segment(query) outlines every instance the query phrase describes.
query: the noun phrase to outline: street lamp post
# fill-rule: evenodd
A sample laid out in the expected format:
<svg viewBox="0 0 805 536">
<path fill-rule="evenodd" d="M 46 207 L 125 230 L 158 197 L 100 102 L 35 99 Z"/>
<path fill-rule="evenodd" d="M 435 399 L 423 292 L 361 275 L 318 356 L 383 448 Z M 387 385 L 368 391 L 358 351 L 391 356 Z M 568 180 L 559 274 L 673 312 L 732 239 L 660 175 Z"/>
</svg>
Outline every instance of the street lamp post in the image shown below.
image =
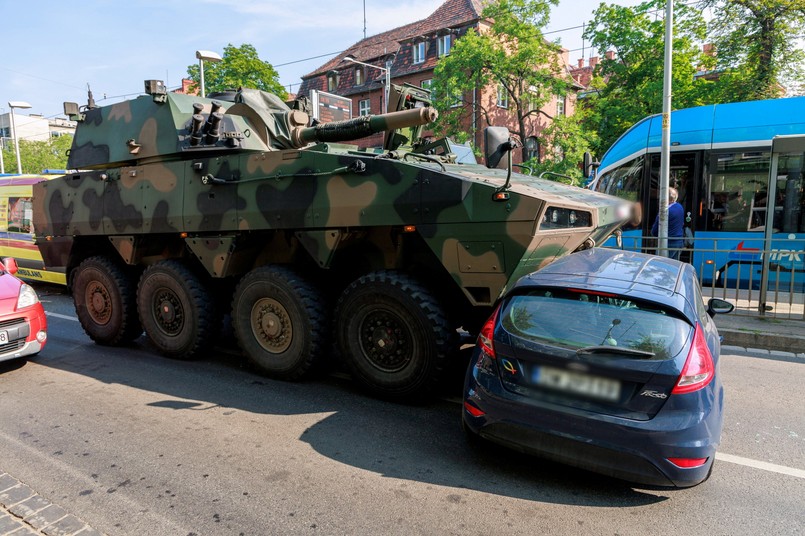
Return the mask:
<svg viewBox="0 0 805 536">
<path fill-rule="evenodd" d="M 377 69 L 383 72 L 385 76 L 385 88 L 384 92 L 385 104 L 385 111 L 388 112 L 389 108 L 390 80 L 390 69 L 387 67 L 382 67 L 357 60 L 351 56 L 345 56 L 342 61 L 346 61 L 358 64 Z"/>
<path fill-rule="evenodd" d="M 212 51 L 202 50 L 196 50 L 196 57 L 199 61 L 200 89 L 200 97 L 206 97 L 205 89 L 204 68 L 204 61 L 213 62 L 218 62 L 222 60 L 222 57 L 218 54 Z"/>
<path fill-rule="evenodd" d="M 4 151 L 3 135 L 0 132 L 0 174 L 5 174 L 4 159 L 3 153 Z M 1 108 L 0 108 L 1 111 L 3 109 Z"/>
<path fill-rule="evenodd" d="M 22 174 L 21 161 L 19 147 L 19 141 L 16 132 L 14 108 L 24 109 L 28 109 L 32 107 L 29 103 L 22 101 L 9 101 L 8 104 L 10 109 L 12 132 L 12 137 L 14 141 L 17 165 L 17 173 Z"/>
</svg>

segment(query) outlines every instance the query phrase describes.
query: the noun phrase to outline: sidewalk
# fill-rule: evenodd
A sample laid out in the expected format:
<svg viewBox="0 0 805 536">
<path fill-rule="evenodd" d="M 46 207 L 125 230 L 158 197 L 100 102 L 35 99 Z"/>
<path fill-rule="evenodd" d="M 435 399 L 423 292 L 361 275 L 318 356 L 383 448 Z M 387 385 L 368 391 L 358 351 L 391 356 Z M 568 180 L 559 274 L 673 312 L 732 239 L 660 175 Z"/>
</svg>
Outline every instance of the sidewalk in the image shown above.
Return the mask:
<svg viewBox="0 0 805 536">
<path fill-rule="evenodd" d="M 102 534 L 78 518 L 39 495 L 29 487 L 7 473 L 0 472 L 0 536 L 39 536 L 43 535 L 52 536 L 101 536 Z"/>
<path fill-rule="evenodd" d="M 805 361 L 805 321 L 799 320 L 780 319 L 771 317 L 754 316 L 731 313 L 723 315 L 716 315 L 714 319 L 720 334 L 723 338 L 722 346 L 742 347 L 751 352 L 762 352 L 778 354 L 783 354 L 789 357 L 797 357 Z"/>
</svg>

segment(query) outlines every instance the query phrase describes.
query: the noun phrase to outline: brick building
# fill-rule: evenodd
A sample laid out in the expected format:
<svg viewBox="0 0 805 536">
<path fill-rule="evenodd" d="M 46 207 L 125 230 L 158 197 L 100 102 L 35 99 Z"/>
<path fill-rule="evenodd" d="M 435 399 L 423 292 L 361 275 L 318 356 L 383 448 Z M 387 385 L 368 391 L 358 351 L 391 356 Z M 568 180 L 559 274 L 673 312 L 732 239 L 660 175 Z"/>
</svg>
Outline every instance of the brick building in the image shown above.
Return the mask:
<svg viewBox="0 0 805 536">
<path fill-rule="evenodd" d="M 312 72 L 303 76 L 298 95 L 310 96 L 311 89 L 351 97 L 353 106 L 353 116 L 381 113 L 385 111 L 384 88 L 386 73 L 383 69 L 388 69 L 393 84 L 407 83 L 429 89 L 436 64 L 470 28 L 482 34 L 491 24 L 480 17 L 483 7 L 481 0 L 447 0 L 429 16 L 422 20 L 363 39 Z M 574 112 L 575 97 L 554 99 L 542 109 L 543 113 L 531 119 L 529 125 L 530 133 L 526 142 L 533 155 L 544 154 L 536 139 L 554 115 Z M 476 88 L 474 95 L 465 96 L 466 101 L 475 102 L 495 111 L 492 116 L 496 126 L 507 126 L 516 132 L 515 117 L 508 112 L 506 102 L 499 101 L 497 87 Z M 466 127 L 477 148 L 482 146 L 483 128 L 486 123 L 481 121 L 480 114 L 476 114 L 467 121 Z M 378 134 L 358 141 L 362 147 L 382 145 L 382 135 Z M 569 70 L 567 51 L 563 49 L 561 61 Z M 382 68 L 374 68 L 348 61 L 348 57 L 367 64 L 375 65 Z M 514 155 L 519 162 L 519 150 Z"/>
</svg>

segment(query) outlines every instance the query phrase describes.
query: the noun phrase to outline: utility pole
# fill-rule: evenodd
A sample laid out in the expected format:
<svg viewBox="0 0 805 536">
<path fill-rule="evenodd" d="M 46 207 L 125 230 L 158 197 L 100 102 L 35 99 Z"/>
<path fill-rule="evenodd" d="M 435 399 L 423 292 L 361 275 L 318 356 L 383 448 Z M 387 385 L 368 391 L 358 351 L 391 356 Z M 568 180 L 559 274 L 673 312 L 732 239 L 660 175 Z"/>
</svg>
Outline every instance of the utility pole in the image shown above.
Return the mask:
<svg viewBox="0 0 805 536">
<path fill-rule="evenodd" d="M 668 256 L 668 200 L 670 177 L 670 146 L 671 124 L 672 81 L 673 29 L 673 0 L 666 0 L 666 21 L 664 64 L 662 125 L 659 200 L 659 223 L 658 227 L 659 251 L 661 255 Z"/>
</svg>

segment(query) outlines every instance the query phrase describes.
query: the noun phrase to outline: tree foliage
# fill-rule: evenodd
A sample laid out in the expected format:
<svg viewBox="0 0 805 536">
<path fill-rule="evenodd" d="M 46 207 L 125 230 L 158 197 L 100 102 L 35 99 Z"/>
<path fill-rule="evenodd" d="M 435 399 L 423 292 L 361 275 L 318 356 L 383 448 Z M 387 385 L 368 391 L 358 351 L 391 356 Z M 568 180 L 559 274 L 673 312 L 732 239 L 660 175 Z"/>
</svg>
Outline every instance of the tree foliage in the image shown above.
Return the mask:
<svg viewBox="0 0 805 536">
<path fill-rule="evenodd" d="M 698 7 L 711 10 L 709 39 L 715 46 L 717 67 L 721 73 L 721 88 L 720 101 L 738 101 L 782 97 L 786 86 L 793 88 L 801 87 L 805 79 L 805 54 L 800 46 L 805 35 L 805 0 L 701 0 Z"/>
<path fill-rule="evenodd" d="M 20 140 L 19 143 L 22 172 L 29 174 L 39 174 L 46 169 L 65 169 L 67 165 L 67 151 L 71 148 L 73 136 L 69 135 L 58 136 L 45 141 L 38 141 Z M 16 157 L 13 144 L 9 142 L 3 152 L 4 166 L 7 173 L 16 173 Z"/>
<path fill-rule="evenodd" d="M 664 12 L 665 0 L 648 0 L 632 8 L 602 3 L 594 13 L 594 18 L 584 35 L 597 50 L 615 53 L 613 57 L 606 57 L 597 65 L 588 101 L 589 112 L 585 118 L 585 127 L 598 131 L 600 138 L 597 150 L 599 154 L 608 147 L 631 125 L 645 116 L 662 112 L 665 31 Z M 711 103 L 714 87 L 712 82 L 694 76 L 699 68 L 713 68 L 713 58 L 701 52 L 700 44 L 706 37 L 706 24 L 701 12 L 683 3 L 677 3 L 675 8 L 672 79 L 674 108 L 682 108 Z"/>
<path fill-rule="evenodd" d="M 580 186 L 582 185 L 582 171 L 579 164 L 583 161 L 584 153 L 598 144 L 597 130 L 586 128 L 584 119 L 588 111 L 578 106 L 573 116 L 557 116 L 553 121 L 543 132 L 541 136 L 542 143 L 551 148 L 543 157 L 541 161 L 534 159 L 523 163 L 533 170 L 533 174 L 538 175 L 545 172 L 547 178 Z"/>
<path fill-rule="evenodd" d="M 674 2 L 673 108 L 678 109 L 707 104 L 782 97 L 787 86 L 790 92 L 802 92 L 805 80 L 805 54 L 801 48 L 805 18 L 805 0 L 700 0 L 695 3 Z M 633 8 L 602 4 L 594 13 L 594 18 L 584 35 L 598 51 L 614 51 L 614 58 L 602 60 L 597 67 L 590 89 L 596 94 L 588 100 L 589 113 L 584 121 L 587 127 L 600 133 L 599 154 L 613 143 L 630 125 L 645 117 L 662 111 L 665 14 L 665 0 L 648 0 Z M 700 46 L 705 43 L 714 44 L 714 54 L 703 54 Z M 710 71 L 712 78 L 694 76 L 697 71 Z M 708 10 L 710 15 L 708 25 L 703 16 Z"/>
<path fill-rule="evenodd" d="M 220 62 L 204 62 L 205 92 L 210 93 L 234 89 L 241 87 L 257 89 L 276 94 L 283 99 L 287 99 L 287 92 L 279 81 L 279 75 L 271 64 L 260 59 L 254 45 L 244 44 L 239 47 L 229 44 L 225 48 Z M 197 89 L 200 84 L 199 64 L 187 66 L 188 77 L 194 82 L 190 89 Z"/>
<path fill-rule="evenodd" d="M 545 115 L 544 106 L 558 95 L 563 97 L 571 91 L 573 81 L 563 74 L 564 66 L 560 64 L 559 46 L 546 40 L 541 32 L 547 23 L 551 5 L 557 5 L 557 0 L 501 0 L 488 3 L 481 14 L 482 20 L 493 21 L 490 29 L 481 33 L 471 30 L 458 40 L 448 56 L 439 61 L 435 69 L 433 83 L 434 103 L 441 113 L 437 129 L 440 133 L 453 136 L 460 140 L 468 138 L 465 127 L 474 111 L 478 111 L 486 124 L 478 127 L 502 123 L 501 114 L 505 119 L 513 118 L 517 128 L 516 134 L 523 140 L 535 134 L 532 124 Z M 476 89 L 496 86 L 508 107 L 498 106 L 496 102 L 483 102 Z"/>
</svg>

